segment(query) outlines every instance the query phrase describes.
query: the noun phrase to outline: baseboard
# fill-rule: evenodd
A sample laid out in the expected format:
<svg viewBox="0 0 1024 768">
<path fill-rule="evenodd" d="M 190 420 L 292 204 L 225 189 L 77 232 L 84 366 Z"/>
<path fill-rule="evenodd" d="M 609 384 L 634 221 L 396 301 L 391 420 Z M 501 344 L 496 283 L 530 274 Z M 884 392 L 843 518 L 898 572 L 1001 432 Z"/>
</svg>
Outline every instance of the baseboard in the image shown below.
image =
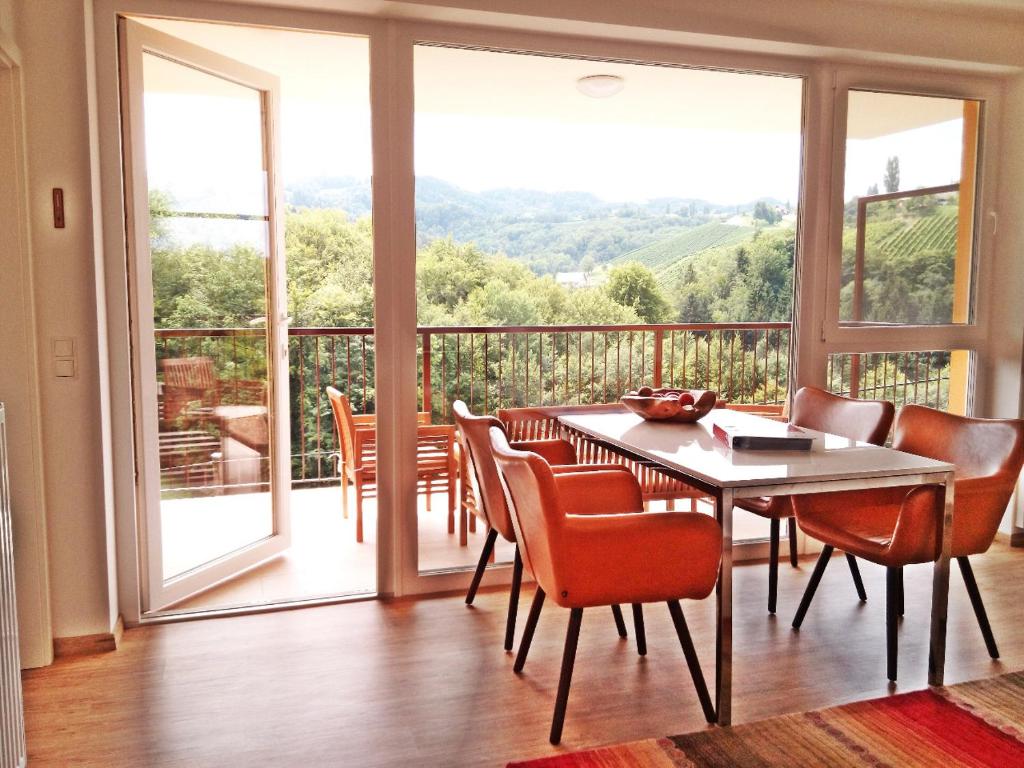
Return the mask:
<svg viewBox="0 0 1024 768">
<path fill-rule="evenodd" d="M 58 658 L 105 653 L 118 650 L 123 636 L 124 627 L 123 618 L 119 615 L 112 632 L 89 635 L 58 638 L 53 638 L 54 656 Z"/>
</svg>

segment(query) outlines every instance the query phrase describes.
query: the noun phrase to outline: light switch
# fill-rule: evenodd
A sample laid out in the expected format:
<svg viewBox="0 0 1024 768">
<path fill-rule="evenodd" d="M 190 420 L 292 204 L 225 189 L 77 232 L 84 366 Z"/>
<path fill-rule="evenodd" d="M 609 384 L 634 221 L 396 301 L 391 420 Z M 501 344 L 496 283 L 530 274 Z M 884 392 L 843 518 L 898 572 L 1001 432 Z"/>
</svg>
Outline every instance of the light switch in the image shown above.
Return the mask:
<svg viewBox="0 0 1024 768">
<path fill-rule="evenodd" d="M 58 337 L 52 339 L 53 355 L 56 358 L 65 358 L 74 357 L 75 353 L 75 349 L 74 338 L 70 337 Z"/>
<path fill-rule="evenodd" d="M 59 358 L 54 360 L 54 368 L 56 376 L 62 378 L 74 378 L 75 374 L 75 362 L 73 358 Z"/>
</svg>

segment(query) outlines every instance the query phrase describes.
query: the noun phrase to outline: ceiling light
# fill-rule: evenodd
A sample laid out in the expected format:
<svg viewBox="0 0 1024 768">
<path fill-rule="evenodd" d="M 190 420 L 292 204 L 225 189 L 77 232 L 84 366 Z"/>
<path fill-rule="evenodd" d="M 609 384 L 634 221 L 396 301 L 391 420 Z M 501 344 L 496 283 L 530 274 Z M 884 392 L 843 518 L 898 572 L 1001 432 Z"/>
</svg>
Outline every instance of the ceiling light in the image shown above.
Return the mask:
<svg viewBox="0 0 1024 768">
<path fill-rule="evenodd" d="M 624 87 L 624 80 L 620 75 L 598 74 L 579 78 L 576 84 L 578 89 L 582 94 L 594 98 L 607 98 L 620 92 Z"/>
</svg>

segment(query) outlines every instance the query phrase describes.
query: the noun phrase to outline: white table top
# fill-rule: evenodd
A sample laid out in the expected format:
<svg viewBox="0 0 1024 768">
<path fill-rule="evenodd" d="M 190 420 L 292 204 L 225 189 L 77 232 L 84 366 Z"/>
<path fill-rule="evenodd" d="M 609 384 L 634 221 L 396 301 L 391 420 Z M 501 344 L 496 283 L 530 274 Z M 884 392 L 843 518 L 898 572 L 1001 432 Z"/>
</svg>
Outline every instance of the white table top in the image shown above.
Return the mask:
<svg viewBox="0 0 1024 768">
<path fill-rule="evenodd" d="M 790 450 L 786 451 L 733 450 L 714 437 L 712 431 L 715 421 L 742 426 L 745 422 L 755 424 L 764 417 L 726 409 L 716 409 L 694 424 L 646 421 L 632 412 L 597 414 L 573 414 L 560 417 L 561 423 L 587 435 L 614 445 L 719 488 L 733 488 L 848 479 L 874 478 L 947 472 L 955 469 L 952 464 L 811 430 L 806 430 L 819 438 L 811 451 Z"/>
</svg>

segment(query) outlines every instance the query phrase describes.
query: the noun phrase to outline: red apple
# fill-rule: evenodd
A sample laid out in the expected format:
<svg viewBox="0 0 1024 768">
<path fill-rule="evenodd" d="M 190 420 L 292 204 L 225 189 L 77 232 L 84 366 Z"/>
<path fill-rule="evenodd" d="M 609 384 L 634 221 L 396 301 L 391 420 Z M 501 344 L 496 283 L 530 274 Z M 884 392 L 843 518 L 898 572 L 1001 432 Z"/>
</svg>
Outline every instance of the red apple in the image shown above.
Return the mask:
<svg viewBox="0 0 1024 768">
<path fill-rule="evenodd" d="M 687 392 L 682 392 L 679 396 L 679 401 L 681 405 L 691 405 L 691 406 L 695 403 L 695 399 L 691 393 Z"/>
</svg>

